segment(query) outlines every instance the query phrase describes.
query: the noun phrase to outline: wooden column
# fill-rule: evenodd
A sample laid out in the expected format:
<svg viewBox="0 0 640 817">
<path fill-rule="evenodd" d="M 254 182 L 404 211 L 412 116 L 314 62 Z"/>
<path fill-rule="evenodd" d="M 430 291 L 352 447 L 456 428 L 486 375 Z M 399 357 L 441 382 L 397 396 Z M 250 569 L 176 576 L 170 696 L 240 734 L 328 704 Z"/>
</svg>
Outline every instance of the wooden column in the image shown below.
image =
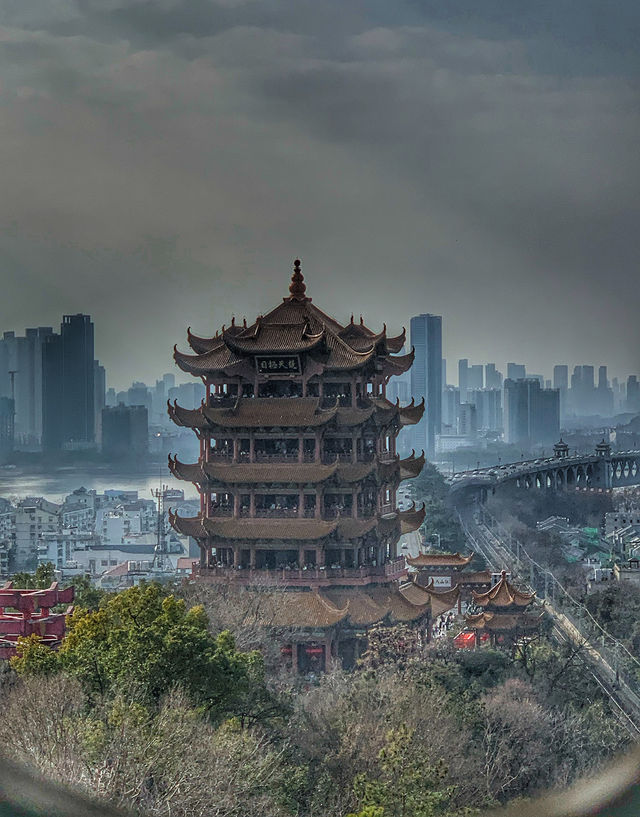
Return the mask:
<svg viewBox="0 0 640 817">
<path fill-rule="evenodd" d="M 305 557 L 304 546 L 299 546 L 298 551 L 298 564 L 300 569 L 302 569 L 305 563 Z"/>
<path fill-rule="evenodd" d="M 239 518 L 240 498 L 240 494 L 235 492 L 232 496 L 233 504 L 233 518 Z"/>
<path fill-rule="evenodd" d="M 298 463 L 304 463 L 304 437 L 301 435 L 299 435 L 298 440 Z"/>
<path fill-rule="evenodd" d="M 352 432 L 352 463 L 357 463 L 357 432 Z"/>
<path fill-rule="evenodd" d="M 251 546 L 250 551 L 250 569 L 255 569 L 256 565 L 256 548 Z"/>
<path fill-rule="evenodd" d="M 240 550 L 237 546 L 233 548 L 233 566 L 237 568 L 239 566 L 240 562 Z"/>
<path fill-rule="evenodd" d="M 317 431 L 315 433 L 315 454 L 314 459 L 316 463 L 321 462 L 321 433 Z"/>
<path fill-rule="evenodd" d="M 239 439 L 236 434 L 233 439 L 233 462 L 237 464 L 239 457 Z"/>
<path fill-rule="evenodd" d="M 323 496 L 321 491 L 317 489 L 316 493 L 316 497 L 315 516 L 316 520 L 321 518 L 322 504 L 322 500 Z"/>
<path fill-rule="evenodd" d="M 256 508 L 255 495 L 255 491 L 251 489 L 250 498 L 250 517 L 253 518 L 255 517 Z"/>
<path fill-rule="evenodd" d="M 325 551 L 324 546 L 319 546 L 316 551 L 316 563 L 318 567 L 325 566 L 326 555 Z"/>
<path fill-rule="evenodd" d="M 249 441 L 250 447 L 249 459 L 251 463 L 255 462 L 255 443 L 254 432 L 250 431 Z"/>
<path fill-rule="evenodd" d="M 353 487 L 352 492 L 352 516 L 353 518 L 357 518 L 357 489 Z"/>
<path fill-rule="evenodd" d="M 300 488 L 299 491 L 298 515 L 299 518 L 302 518 L 304 515 L 304 492 L 302 488 Z"/>
</svg>

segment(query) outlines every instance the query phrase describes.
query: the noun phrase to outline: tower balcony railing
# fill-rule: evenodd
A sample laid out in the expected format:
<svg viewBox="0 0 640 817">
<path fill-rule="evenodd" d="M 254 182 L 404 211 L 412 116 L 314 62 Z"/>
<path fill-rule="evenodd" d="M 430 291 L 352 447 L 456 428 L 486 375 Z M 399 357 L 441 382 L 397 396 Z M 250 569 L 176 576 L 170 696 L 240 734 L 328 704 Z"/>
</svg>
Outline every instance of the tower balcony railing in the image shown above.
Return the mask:
<svg viewBox="0 0 640 817">
<path fill-rule="evenodd" d="M 365 564 L 358 567 L 326 566 L 309 565 L 303 568 L 285 566 L 278 568 L 252 568 L 248 566 L 233 567 L 220 565 L 213 567 L 194 566 L 193 575 L 210 581 L 219 578 L 223 578 L 238 584 L 272 586 L 323 586 L 348 580 L 356 584 L 366 584 L 376 580 L 380 583 L 388 582 L 406 575 L 406 564 L 403 556 L 385 562 L 383 565 Z"/>
<path fill-rule="evenodd" d="M 323 464 L 333 464 L 337 461 L 343 463 L 349 463 L 353 461 L 353 456 L 352 452 L 340 451 L 342 452 L 324 452 L 322 456 L 322 460 Z"/>
<path fill-rule="evenodd" d="M 271 453 L 260 451 L 255 451 L 254 458 L 255 462 L 289 463 L 298 461 L 299 457 L 298 452 L 277 452 Z"/>
<path fill-rule="evenodd" d="M 351 407 L 352 403 L 351 395 L 342 395 L 334 396 L 324 395 L 320 401 L 320 407 L 324 409 L 333 408 L 336 404 L 336 400 L 339 407 Z"/>
<path fill-rule="evenodd" d="M 228 518 L 233 516 L 233 506 L 229 505 L 222 505 L 212 507 L 211 512 L 211 518 Z"/>
<path fill-rule="evenodd" d="M 256 508 L 255 513 L 255 518 L 297 518 L 299 515 L 297 508 Z"/>
<path fill-rule="evenodd" d="M 394 512 L 394 508 L 392 504 L 390 503 L 386 503 L 381 505 L 380 511 L 382 515 L 389 514 Z"/>
<path fill-rule="evenodd" d="M 252 515 L 250 506 L 244 505 L 238 509 L 238 518 L 247 519 L 251 518 L 262 519 L 267 518 L 278 519 L 293 519 L 298 518 L 313 519 L 317 517 L 315 508 L 304 508 L 301 515 L 297 508 L 256 508 Z M 323 508 L 318 518 L 324 521 L 332 521 L 340 518 L 345 519 L 352 518 L 352 509 L 348 507 Z M 211 511 L 210 518 L 228 518 L 234 516 L 232 506 L 219 506 Z M 377 510 L 375 506 L 369 506 L 357 509 L 357 519 L 371 519 L 377 515 Z"/>
<path fill-rule="evenodd" d="M 210 459 L 220 462 L 233 462 L 233 454 L 232 450 L 223 449 L 217 450 L 219 449 L 211 448 L 209 454 Z"/>
<path fill-rule="evenodd" d="M 347 507 L 340 506 L 338 507 L 334 507 L 324 508 L 322 513 L 323 519 L 328 520 L 337 519 L 335 518 L 341 517 L 341 518 L 345 517 L 350 518 L 352 513 L 351 508 Z"/>
<path fill-rule="evenodd" d="M 211 395 L 209 399 L 209 408 L 233 408 L 238 399 L 238 395 Z"/>
</svg>

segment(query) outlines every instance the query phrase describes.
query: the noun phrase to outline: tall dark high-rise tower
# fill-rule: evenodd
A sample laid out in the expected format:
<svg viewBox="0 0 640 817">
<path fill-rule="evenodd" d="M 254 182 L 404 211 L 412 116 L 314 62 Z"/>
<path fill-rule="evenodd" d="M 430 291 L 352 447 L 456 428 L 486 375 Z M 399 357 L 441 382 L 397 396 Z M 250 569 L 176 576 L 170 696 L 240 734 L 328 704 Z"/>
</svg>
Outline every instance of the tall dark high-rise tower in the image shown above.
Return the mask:
<svg viewBox="0 0 640 817">
<path fill-rule="evenodd" d="M 443 390 L 442 373 L 442 316 L 430 314 L 422 314 L 411 318 L 410 325 L 411 343 L 415 350 L 415 361 L 411 371 L 411 392 L 416 399 L 424 397 L 426 405 L 425 415 L 415 428 L 414 437 L 416 448 L 424 448 L 430 458 L 435 455 L 435 435 L 441 433 L 442 415 L 442 394 Z"/>
<path fill-rule="evenodd" d="M 81 448 L 93 445 L 95 441 L 95 379 L 94 356 L 94 327 L 89 314 L 64 315 L 59 335 L 47 336 L 43 349 L 43 449 L 54 450 L 64 447 Z"/>
</svg>

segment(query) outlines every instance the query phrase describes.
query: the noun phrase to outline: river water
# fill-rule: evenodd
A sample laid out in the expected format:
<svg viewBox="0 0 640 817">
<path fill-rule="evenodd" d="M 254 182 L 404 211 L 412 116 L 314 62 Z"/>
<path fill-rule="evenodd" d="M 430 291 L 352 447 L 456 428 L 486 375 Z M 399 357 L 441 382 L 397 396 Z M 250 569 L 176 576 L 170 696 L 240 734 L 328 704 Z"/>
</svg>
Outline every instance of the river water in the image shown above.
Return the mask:
<svg viewBox="0 0 640 817">
<path fill-rule="evenodd" d="M 13 497 L 42 496 L 54 502 L 61 502 L 69 493 L 81 487 L 101 493 L 106 489 L 137 490 L 140 499 L 151 498 L 151 491 L 158 488 L 163 484 L 171 488 L 184 490 L 185 498 L 194 498 L 198 496 L 195 487 L 190 483 L 175 479 L 169 472 L 166 466 L 159 464 L 140 471 L 120 469 L 110 466 L 67 466 L 51 468 L 18 467 L 14 468 L 0 467 L 0 497 L 9 498 Z"/>
</svg>

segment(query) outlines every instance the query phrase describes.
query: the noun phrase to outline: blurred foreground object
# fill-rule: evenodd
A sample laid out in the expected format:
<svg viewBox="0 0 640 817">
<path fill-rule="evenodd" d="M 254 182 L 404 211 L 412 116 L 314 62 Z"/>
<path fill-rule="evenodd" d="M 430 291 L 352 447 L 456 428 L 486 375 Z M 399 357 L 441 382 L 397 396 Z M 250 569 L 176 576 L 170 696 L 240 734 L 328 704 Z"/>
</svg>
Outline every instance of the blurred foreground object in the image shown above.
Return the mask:
<svg viewBox="0 0 640 817">
<path fill-rule="evenodd" d="M 634 817 L 640 813 L 640 747 L 627 756 L 622 758 L 593 780 L 582 781 L 565 792 L 550 794 L 525 804 L 519 803 L 511 808 L 499 809 L 487 813 L 486 817 L 607 817 Z M 42 781 L 14 762 L 3 758 L 0 764 L 0 817 L 131 817 L 131 813 L 99 804 L 87 797 L 73 793 L 62 787 Z"/>
</svg>

